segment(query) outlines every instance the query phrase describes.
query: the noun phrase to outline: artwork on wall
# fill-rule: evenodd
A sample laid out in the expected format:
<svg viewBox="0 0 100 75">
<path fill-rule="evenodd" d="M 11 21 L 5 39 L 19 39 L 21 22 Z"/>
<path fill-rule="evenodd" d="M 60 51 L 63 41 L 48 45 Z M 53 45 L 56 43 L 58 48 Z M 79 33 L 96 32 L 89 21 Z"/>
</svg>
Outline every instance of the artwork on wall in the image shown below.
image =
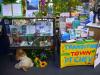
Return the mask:
<svg viewBox="0 0 100 75">
<path fill-rule="evenodd" d="M 26 0 L 26 16 L 29 17 L 33 17 L 31 16 L 35 17 L 35 14 L 34 13 L 39 11 L 39 0 Z"/>
<path fill-rule="evenodd" d="M 39 0 L 26 0 L 27 6 L 27 10 L 38 10 L 39 8 Z"/>
<path fill-rule="evenodd" d="M 1 5 L 2 7 L 2 15 L 5 16 L 22 16 L 22 7 L 21 3 L 14 3 L 12 4 L 5 4 L 7 5 L 3 4 Z"/>
</svg>

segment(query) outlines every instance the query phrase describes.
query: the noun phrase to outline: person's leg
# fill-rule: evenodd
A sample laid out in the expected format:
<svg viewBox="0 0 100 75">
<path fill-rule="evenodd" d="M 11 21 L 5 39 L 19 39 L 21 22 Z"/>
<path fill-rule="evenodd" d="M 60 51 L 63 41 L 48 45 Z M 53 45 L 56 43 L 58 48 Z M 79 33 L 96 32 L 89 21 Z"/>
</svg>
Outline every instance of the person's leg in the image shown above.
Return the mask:
<svg viewBox="0 0 100 75">
<path fill-rule="evenodd" d="M 98 10 L 98 20 L 100 23 L 100 7 Z"/>
<path fill-rule="evenodd" d="M 96 21 L 96 17 L 97 13 L 95 12 L 94 11 L 93 22 L 94 24 Z"/>
</svg>

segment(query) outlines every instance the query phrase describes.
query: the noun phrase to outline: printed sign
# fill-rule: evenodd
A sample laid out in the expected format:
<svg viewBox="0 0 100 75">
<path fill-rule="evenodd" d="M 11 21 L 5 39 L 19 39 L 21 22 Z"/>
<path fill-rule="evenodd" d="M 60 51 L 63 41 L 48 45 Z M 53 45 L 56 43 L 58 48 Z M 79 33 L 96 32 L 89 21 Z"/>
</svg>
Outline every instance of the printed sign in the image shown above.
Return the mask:
<svg viewBox="0 0 100 75">
<path fill-rule="evenodd" d="M 61 43 L 60 54 L 60 67 L 62 68 L 68 66 L 83 65 L 93 65 L 94 63 L 96 52 L 97 43 L 95 42 L 90 42 L 82 44 L 72 43 Z"/>
</svg>

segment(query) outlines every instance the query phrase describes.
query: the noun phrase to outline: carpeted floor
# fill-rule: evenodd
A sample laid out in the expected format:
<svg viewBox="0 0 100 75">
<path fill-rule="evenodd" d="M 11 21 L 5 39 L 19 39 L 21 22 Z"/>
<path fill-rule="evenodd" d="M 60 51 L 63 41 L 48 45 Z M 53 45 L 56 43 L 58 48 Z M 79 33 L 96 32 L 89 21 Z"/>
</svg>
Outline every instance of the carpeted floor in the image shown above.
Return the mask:
<svg viewBox="0 0 100 75">
<path fill-rule="evenodd" d="M 47 67 L 45 68 L 40 69 L 38 68 L 34 68 L 34 67 L 29 70 L 30 71 L 25 72 L 22 70 L 16 70 L 14 67 L 14 66 L 16 62 L 15 60 L 10 60 L 10 57 L 7 55 L 0 55 L 0 75 L 100 75 L 99 69 L 100 70 L 98 67 L 99 70 L 97 71 L 92 67 L 94 66 L 82 66 L 68 67 L 61 69 L 55 65 L 53 60 L 49 61 L 49 63 Z"/>
</svg>

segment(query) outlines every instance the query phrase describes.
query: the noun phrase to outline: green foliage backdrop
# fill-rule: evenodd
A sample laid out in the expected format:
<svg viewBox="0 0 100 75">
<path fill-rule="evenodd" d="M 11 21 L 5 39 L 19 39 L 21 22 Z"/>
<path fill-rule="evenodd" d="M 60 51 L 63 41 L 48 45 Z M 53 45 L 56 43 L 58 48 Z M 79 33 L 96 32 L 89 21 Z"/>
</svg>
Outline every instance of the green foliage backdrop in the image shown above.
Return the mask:
<svg viewBox="0 0 100 75">
<path fill-rule="evenodd" d="M 14 3 L 18 0 L 3 0 L 3 4 L 7 4 Z"/>
<path fill-rule="evenodd" d="M 76 6 L 81 5 L 83 4 L 78 0 L 53 0 L 54 6 L 54 13 L 57 14 L 55 13 L 67 12 L 71 12 L 71 8 L 74 8 L 75 10 Z"/>
</svg>

